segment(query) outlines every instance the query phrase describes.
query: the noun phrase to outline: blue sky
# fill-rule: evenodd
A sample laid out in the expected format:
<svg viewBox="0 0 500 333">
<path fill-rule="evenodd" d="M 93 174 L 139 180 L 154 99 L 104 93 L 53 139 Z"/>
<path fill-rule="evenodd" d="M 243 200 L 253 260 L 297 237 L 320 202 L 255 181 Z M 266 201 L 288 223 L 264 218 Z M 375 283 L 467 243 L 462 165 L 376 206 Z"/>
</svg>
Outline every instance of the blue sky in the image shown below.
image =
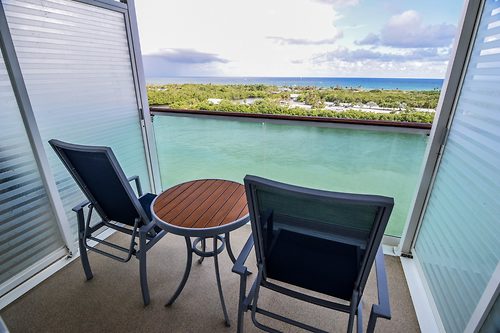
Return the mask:
<svg viewBox="0 0 500 333">
<path fill-rule="evenodd" d="M 232 0 L 185 0 L 181 1 L 147 0 L 136 2 L 143 58 L 147 76 L 308 76 L 331 77 L 403 77 L 442 78 L 445 74 L 450 52 L 462 12 L 463 2 L 458 0 L 254 0 L 245 2 Z"/>
</svg>

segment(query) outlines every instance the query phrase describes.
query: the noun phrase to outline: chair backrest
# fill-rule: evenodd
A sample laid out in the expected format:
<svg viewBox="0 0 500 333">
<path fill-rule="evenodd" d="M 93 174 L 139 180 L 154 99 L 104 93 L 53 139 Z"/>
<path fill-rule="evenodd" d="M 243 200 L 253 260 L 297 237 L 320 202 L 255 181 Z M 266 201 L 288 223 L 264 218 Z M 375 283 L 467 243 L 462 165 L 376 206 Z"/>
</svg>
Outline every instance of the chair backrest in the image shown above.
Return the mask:
<svg viewBox="0 0 500 333">
<path fill-rule="evenodd" d="M 335 274 L 342 275 L 345 267 L 350 266 L 350 278 L 342 283 L 352 287 L 348 293 L 339 289 L 339 292 L 330 295 L 349 300 L 353 291 L 357 290 L 362 293 L 379 247 L 394 204 L 393 199 L 388 197 L 323 191 L 285 184 L 262 178 L 248 175 L 244 179 L 255 246 L 257 263 L 262 265 L 264 280 L 270 278 L 294 284 L 304 288 L 326 293 L 332 289 L 322 287 L 322 281 L 310 281 L 314 276 L 328 278 L 320 272 L 328 265 L 334 263 L 340 266 Z M 298 262 L 318 262 L 315 257 L 323 250 L 329 253 L 322 255 L 320 264 L 312 266 L 312 270 L 319 270 L 316 276 L 310 270 L 311 266 L 303 266 L 297 271 Z M 284 247 L 285 254 L 279 256 L 278 260 L 271 258 L 273 252 L 282 251 Z M 289 274 L 297 275 L 298 271 L 304 278 L 283 279 Z M 334 285 L 335 280 L 326 282 Z M 339 260 L 333 260 L 337 255 Z"/>
<path fill-rule="evenodd" d="M 102 218 L 107 221 L 114 221 L 133 226 L 136 218 L 140 218 L 142 222 L 139 224 L 150 222 L 145 212 L 112 151 L 110 147 L 76 145 L 53 139 L 49 142 L 80 188 Z"/>
</svg>

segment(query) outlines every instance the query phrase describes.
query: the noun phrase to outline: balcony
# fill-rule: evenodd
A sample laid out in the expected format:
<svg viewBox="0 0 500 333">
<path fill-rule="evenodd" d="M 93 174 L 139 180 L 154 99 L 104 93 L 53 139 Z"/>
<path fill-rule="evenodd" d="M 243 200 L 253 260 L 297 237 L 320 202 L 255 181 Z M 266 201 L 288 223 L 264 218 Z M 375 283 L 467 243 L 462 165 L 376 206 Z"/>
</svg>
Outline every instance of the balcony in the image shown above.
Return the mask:
<svg viewBox="0 0 500 333">
<path fill-rule="evenodd" d="M 244 174 L 251 173 L 295 184 L 339 191 L 380 194 L 395 197 L 396 207 L 384 239 L 393 319 L 377 323 L 381 332 L 459 332 L 496 331 L 500 274 L 498 244 L 500 183 L 498 85 L 499 57 L 500 13 L 497 0 L 467 1 L 433 128 L 381 123 L 328 122 L 323 119 L 306 119 L 183 112 L 148 107 L 133 1 L 89 0 L 4 0 L 0 2 L 0 95 L 2 99 L 2 120 L 0 130 L 0 315 L 12 332 L 33 331 L 225 331 L 213 280 L 213 261 L 207 260 L 201 265 L 194 265 L 187 287 L 175 305 L 167 310 L 162 305 L 178 283 L 185 261 L 185 249 L 181 238 L 169 234 L 152 250 L 148 265 L 152 304 L 146 308 L 141 304 L 136 262 L 124 265 L 91 254 L 96 278 L 86 283 L 80 268 L 75 215 L 70 209 L 83 200 L 82 194 L 47 143 L 52 137 L 76 143 L 111 146 L 127 175 L 139 175 L 146 190 L 157 193 L 179 182 L 203 177 L 232 179 L 241 182 Z M 344 331 L 345 317 L 302 304 L 276 302 L 270 294 L 262 300 L 311 324 L 317 323 L 327 330 Z M 237 278 L 231 272 L 229 258 L 221 257 L 222 282 L 233 325 L 235 321 Z M 234 233 L 234 249 L 238 252 L 250 231 L 247 225 Z M 367 300 L 375 299 L 372 276 L 367 289 Z M 100 237 L 120 240 L 120 236 L 106 231 Z"/>
<path fill-rule="evenodd" d="M 304 119 L 287 116 L 278 117 L 269 115 L 265 118 L 258 115 L 247 116 L 235 114 L 229 116 L 223 113 L 172 110 L 157 106 L 151 107 L 163 189 L 192 179 L 211 178 L 227 179 L 240 182 L 246 174 L 253 174 L 288 183 L 325 190 L 384 195 L 395 198 L 395 205 L 386 233 L 386 244 L 396 245 L 402 234 L 416 189 L 430 130 L 430 124 L 410 123 L 385 123 L 360 121 L 340 122 L 312 118 Z M 183 169 L 177 166 L 190 166 Z"/>
</svg>

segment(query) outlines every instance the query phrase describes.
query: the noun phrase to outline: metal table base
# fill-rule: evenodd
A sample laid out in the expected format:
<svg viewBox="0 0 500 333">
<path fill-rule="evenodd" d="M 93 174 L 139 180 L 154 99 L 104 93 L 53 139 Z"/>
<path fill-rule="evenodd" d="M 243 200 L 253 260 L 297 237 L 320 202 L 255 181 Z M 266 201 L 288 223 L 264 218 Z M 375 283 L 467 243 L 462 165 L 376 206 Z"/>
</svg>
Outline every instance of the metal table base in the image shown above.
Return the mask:
<svg viewBox="0 0 500 333">
<path fill-rule="evenodd" d="M 229 235 L 229 231 L 223 237 L 219 235 L 212 237 L 198 237 L 191 244 L 191 238 L 185 235 L 185 240 L 187 252 L 187 260 L 185 269 L 182 280 L 171 298 L 167 302 L 164 306 L 169 306 L 173 304 L 182 291 L 188 279 L 191 269 L 193 252 L 200 257 L 197 263 L 201 264 L 206 257 L 213 257 L 214 259 L 216 280 L 220 299 L 225 321 L 225 325 L 229 328 L 230 324 L 224 299 L 220 276 L 218 256 L 227 246 L 227 252 L 233 264 L 237 261 L 236 260 L 231 248 Z M 212 238 L 213 242 L 213 251 L 206 251 L 206 242 L 207 238 Z M 196 247 L 201 243 L 201 249 Z M 220 246 L 218 246 L 218 241 L 222 242 Z"/>
</svg>

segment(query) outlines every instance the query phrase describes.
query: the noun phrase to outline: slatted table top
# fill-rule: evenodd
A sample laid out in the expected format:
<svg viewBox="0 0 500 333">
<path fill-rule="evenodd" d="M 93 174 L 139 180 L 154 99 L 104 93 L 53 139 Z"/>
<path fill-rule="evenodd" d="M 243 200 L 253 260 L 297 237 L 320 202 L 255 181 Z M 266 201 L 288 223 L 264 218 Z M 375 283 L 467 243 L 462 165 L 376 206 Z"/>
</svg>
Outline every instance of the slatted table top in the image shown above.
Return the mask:
<svg viewBox="0 0 500 333">
<path fill-rule="evenodd" d="M 214 179 L 203 179 L 188 182 L 177 185 L 161 193 L 153 202 L 153 216 L 160 222 L 160 226 L 172 227 L 176 230 L 188 230 L 216 229 L 219 227 L 229 227 L 231 223 L 241 222 L 232 229 L 236 228 L 248 221 L 248 209 L 244 186 L 236 182 L 226 180 Z"/>
</svg>

